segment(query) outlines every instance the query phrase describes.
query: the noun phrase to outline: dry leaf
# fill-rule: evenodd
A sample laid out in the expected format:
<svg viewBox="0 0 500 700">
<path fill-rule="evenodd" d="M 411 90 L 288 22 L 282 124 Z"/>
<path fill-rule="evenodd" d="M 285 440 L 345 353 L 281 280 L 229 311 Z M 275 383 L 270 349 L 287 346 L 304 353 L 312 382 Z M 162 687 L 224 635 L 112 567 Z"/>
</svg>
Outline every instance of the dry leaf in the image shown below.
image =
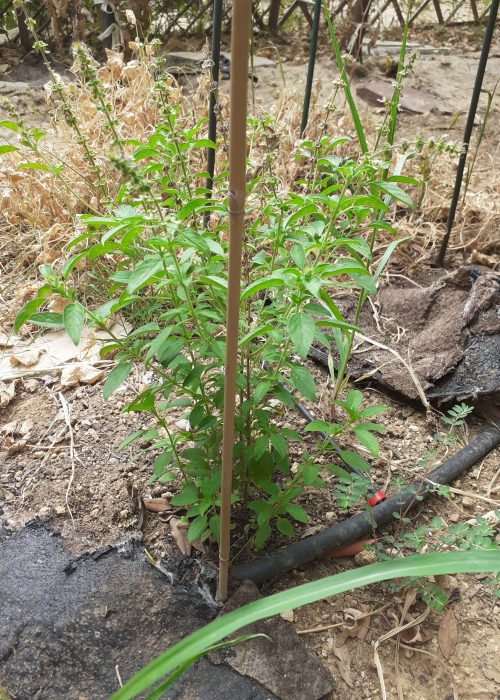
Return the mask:
<svg viewBox="0 0 500 700">
<path fill-rule="evenodd" d="M 497 265 L 500 261 L 500 256 L 494 254 L 490 255 L 481 252 L 474 248 L 471 255 L 471 262 L 474 263 L 492 267 Z"/>
<path fill-rule="evenodd" d="M 11 355 L 10 359 L 10 363 L 14 366 L 30 367 L 38 363 L 41 353 L 42 355 L 42 350 L 38 348 L 32 350 L 23 352 L 15 355 Z"/>
<path fill-rule="evenodd" d="M 4 442 L 4 446 L 6 447 L 8 455 L 16 454 L 22 452 L 26 447 L 26 440 L 22 439 L 15 442 L 12 438 L 7 437 Z"/>
<path fill-rule="evenodd" d="M 358 620 L 358 624 L 357 639 L 361 641 L 365 639 L 370 627 L 371 617 L 371 612 L 370 607 L 366 604 L 362 604 L 361 609 L 363 612 L 364 617 Z"/>
<path fill-rule="evenodd" d="M 346 645 L 338 646 L 335 644 L 333 648 L 334 653 L 337 658 L 337 665 L 341 676 L 344 681 L 348 686 L 348 687 L 353 688 L 354 686 L 352 678 L 350 674 L 350 663 L 351 661 L 349 649 Z"/>
<path fill-rule="evenodd" d="M 458 638 L 458 629 L 456 619 L 452 608 L 447 608 L 442 618 L 438 634 L 438 640 L 441 651 L 445 659 L 449 659 L 454 654 Z"/>
<path fill-rule="evenodd" d="M 4 433 L 6 435 L 20 435 L 26 437 L 33 429 L 33 422 L 29 419 L 21 421 L 13 421 L 9 423 L 4 425 L 0 428 L 0 432 Z"/>
<path fill-rule="evenodd" d="M 74 387 L 81 383 L 86 384 L 94 384 L 102 380 L 105 376 L 105 371 L 101 369 L 98 369 L 89 364 L 84 364 L 80 365 L 69 365 L 64 367 L 61 374 L 61 386 L 66 387 Z"/>
<path fill-rule="evenodd" d="M 370 607 L 364 603 L 361 610 L 350 608 L 344 609 L 344 615 L 346 616 L 346 620 L 339 635 L 336 636 L 335 646 L 339 647 L 344 645 L 348 638 L 356 638 L 362 641 L 366 636 L 368 632 L 370 623 Z"/>
<path fill-rule="evenodd" d="M 0 333 L 0 348 L 9 348 L 14 346 L 14 341 L 8 336 L 3 333 Z"/>
<path fill-rule="evenodd" d="M 187 556 L 191 555 L 191 545 L 188 541 L 187 537 L 188 525 L 186 524 L 182 524 L 178 518 L 172 517 L 170 520 L 170 524 L 172 535 L 181 553 Z"/>
<path fill-rule="evenodd" d="M 15 395 L 15 385 L 13 381 L 9 384 L 0 381 L 0 408 L 4 408 L 14 399 Z"/>
<path fill-rule="evenodd" d="M 191 542 L 191 546 L 197 551 L 201 553 L 205 553 L 205 548 L 201 538 L 197 538 Z"/>
<path fill-rule="evenodd" d="M 151 498 L 147 499 L 143 499 L 144 506 L 147 511 L 157 513 L 162 513 L 171 510 L 172 506 L 168 500 L 164 498 Z"/>
<path fill-rule="evenodd" d="M 60 297 L 55 297 L 49 302 L 47 306 L 47 310 L 56 313 L 63 313 L 64 309 L 70 302 L 70 300 Z"/>
<path fill-rule="evenodd" d="M 424 641 L 420 630 L 420 626 L 418 624 L 417 626 L 404 630 L 400 633 L 400 639 L 404 644 L 411 645 L 420 642 Z"/>
</svg>

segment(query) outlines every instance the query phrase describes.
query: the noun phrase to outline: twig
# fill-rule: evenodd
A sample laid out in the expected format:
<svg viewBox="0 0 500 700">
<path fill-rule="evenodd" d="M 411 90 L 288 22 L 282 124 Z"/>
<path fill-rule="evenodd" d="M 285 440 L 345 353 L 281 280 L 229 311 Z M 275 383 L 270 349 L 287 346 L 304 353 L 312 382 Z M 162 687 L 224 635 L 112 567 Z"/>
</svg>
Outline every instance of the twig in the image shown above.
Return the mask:
<svg viewBox="0 0 500 700">
<path fill-rule="evenodd" d="M 47 451 L 40 464 L 33 472 L 29 480 L 23 487 L 21 495 L 21 504 L 25 503 L 24 502 L 26 490 L 27 490 L 37 474 L 44 466 L 50 456 L 50 452 L 60 440 L 63 436 L 66 431 L 66 426 L 60 430 L 52 440 L 51 445 L 42 447 L 43 446 L 35 445 L 40 449 L 46 449 Z M 53 421 L 52 425 L 56 421 Z"/>
<path fill-rule="evenodd" d="M 493 477 L 488 486 L 486 493 L 488 499 L 491 494 L 491 491 L 495 483 L 495 482 L 500 474 L 500 468 Z"/>
<path fill-rule="evenodd" d="M 367 337 L 360 333 L 356 332 L 355 335 L 361 339 L 379 348 L 387 351 L 394 355 L 404 365 L 410 376 L 413 382 L 419 396 L 428 414 L 432 411 L 420 381 L 414 371 L 409 362 L 406 361 L 397 351 L 390 347 Z"/>
<path fill-rule="evenodd" d="M 122 689 L 123 685 L 123 684 L 119 670 L 119 668 L 118 663 L 115 667 L 115 670 L 119 685 Z"/>
<path fill-rule="evenodd" d="M 459 697 L 454 678 L 452 674 L 449 670 L 445 663 L 436 655 L 430 652 L 414 646 L 411 646 L 400 641 L 396 643 L 396 640 L 391 640 L 393 644 L 399 643 L 399 647 L 400 646 L 406 649 L 427 655 L 438 661 L 451 678 L 452 684 L 453 696 L 453 700 L 459 700 Z"/>
<path fill-rule="evenodd" d="M 447 486 L 448 490 L 453 493 L 460 495 L 465 496 L 491 504 L 495 506 L 500 507 L 500 502 L 474 493 L 453 487 Z M 442 485 L 432 481 L 430 479 L 424 478 L 423 480 L 428 483 L 434 486 L 442 486 Z M 498 473 L 496 474 L 500 473 L 500 469 Z"/>
<path fill-rule="evenodd" d="M 295 632 L 300 635 L 305 634 L 316 633 L 329 630 L 338 627 L 342 626 L 347 623 L 343 622 L 335 623 L 308 629 L 298 630 Z M 365 618 L 373 616 L 390 607 L 393 603 L 393 601 L 390 602 L 381 607 L 372 611 L 366 613 L 356 618 L 356 622 Z"/>
<path fill-rule="evenodd" d="M 430 608 L 428 606 L 418 617 L 403 625 L 398 626 L 378 639 L 374 645 L 374 660 L 378 675 L 381 688 L 382 698 L 383 700 L 387 700 L 387 696 L 382 665 L 378 653 L 378 648 L 381 643 L 389 639 L 403 631 L 419 624 L 424 621 L 430 612 Z"/>
<path fill-rule="evenodd" d="M 69 494 L 74 479 L 75 471 L 75 461 L 74 438 L 73 430 L 71 423 L 69 407 L 62 393 L 63 392 L 58 392 L 58 397 L 61 403 L 66 424 L 67 425 L 70 437 L 69 453 L 71 465 L 71 472 L 66 491 L 65 498 L 66 506 L 72 522 L 73 527 L 75 530 L 75 524 L 72 512 L 69 503 Z"/>
</svg>

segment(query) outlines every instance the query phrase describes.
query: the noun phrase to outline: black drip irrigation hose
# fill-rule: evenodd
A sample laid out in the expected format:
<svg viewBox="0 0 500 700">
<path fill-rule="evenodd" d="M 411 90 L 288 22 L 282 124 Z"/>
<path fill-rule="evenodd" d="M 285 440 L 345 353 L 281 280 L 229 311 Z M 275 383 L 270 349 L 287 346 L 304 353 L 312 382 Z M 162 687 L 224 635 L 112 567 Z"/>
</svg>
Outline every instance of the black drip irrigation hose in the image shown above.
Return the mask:
<svg viewBox="0 0 500 700">
<path fill-rule="evenodd" d="M 431 483 L 443 485 L 449 484 L 469 468 L 484 457 L 500 443 L 500 430 L 495 427 L 489 427 L 481 433 L 468 445 L 428 474 L 425 479 L 417 481 L 405 491 L 395 494 L 372 508 L 357 514 L 321 532 L 296 542 L 262 558 L 233 568 L 232 575 L 239 580 L 250 580 L 257 584 L 261 584 L 291 570 L 304 565 L 326 554 L 334 548 L 354 542 L 372 533 L 375 528 L 392 520 L 395 512 L 399 514 L 404 513 L 417 503 L 429 495 L 434 487 Z"/>
<path fill-rule="evenodd" d="M 460 155 L 452 198 L 448 215 L 446 232 L 442 240 L 437 260 L 438 266 L 443 266 L 444 260 L 453 226 L 462 183 L 467 155 L 472 132 L 486 68 L 497 15 L 499 6 L 499 0 L 492 0 L 490 7 L 488 21 L 484 36 L 482 50 L 479 62 L 466 125 L 463 140 L 464 147 Z"/>
</svg>

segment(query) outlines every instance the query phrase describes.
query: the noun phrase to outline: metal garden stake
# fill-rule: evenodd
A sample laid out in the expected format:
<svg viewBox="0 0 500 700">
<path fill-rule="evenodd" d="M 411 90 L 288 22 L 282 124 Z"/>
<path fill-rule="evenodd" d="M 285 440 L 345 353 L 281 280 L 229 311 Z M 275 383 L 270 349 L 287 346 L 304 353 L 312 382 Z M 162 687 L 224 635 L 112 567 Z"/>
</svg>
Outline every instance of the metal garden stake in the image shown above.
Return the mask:
<svg viewBox="0 0 500 700">
<path fill-rule="evenodd" d="M 220 65 L 220 52 L 221 36 L 222 14 L 222 0 L 214 0 L 213 12 L 211 58 L 212 63 L 211 70 L 211 83 L 209 100 L 208 119 L 208 139 L 215 143 L 217 134 L 217 116 L 216 112 L 217 96 L 217 88 L 219 79 Z M 206 180 L 206 188 L 211 195 L 213 188 L 213 183 L 215 164 L 215 149 L 207 148 L 207 170 L 208 176 Z M 210 212 L 206 212 L 204 218 L 205 226 L 207 226 L 210 216 Z"/>
<path fill-rule="evenodd" d="M 313 80 L 317 49 L 317 45 L 321 12 L 322 0 L 315 0 L 309 52 L 308 70 L 306 83 L 300 132 L 301 138 L 305 131 L 308 121 Z"/>
<path fill-rule="evenodd" d="M 442 241 L 437 260 L 437 264 L 442 266 L 448 245 L 455 218 L 467 156 L 470 141 L 474 124 L 478 103 L 481 92 L 485 71 L 487 63 L 499 5 L 499 0 L 492 0 L 490 7 L 487 25 L 484 36 L 482 50 L 477 70 L 475 83 L 473 91 L 466 125 L 463 139 L 464 147 L 459 159 L 454 188 L 447 220 L 447 229 Z"/>
</svg>

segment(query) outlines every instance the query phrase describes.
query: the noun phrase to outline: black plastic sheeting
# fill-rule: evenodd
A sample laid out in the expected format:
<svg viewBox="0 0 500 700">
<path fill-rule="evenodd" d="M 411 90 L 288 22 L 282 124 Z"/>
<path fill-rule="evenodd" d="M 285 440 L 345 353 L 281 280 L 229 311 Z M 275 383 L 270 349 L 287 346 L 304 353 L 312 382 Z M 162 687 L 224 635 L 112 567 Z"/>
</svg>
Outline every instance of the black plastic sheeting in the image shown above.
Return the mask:
<svg viewBox="0 0 500 700">
<path fill-rule="evenodd" d="M 97 700 L 108 698 L 118 687 L 118 672 L 124 681 L 176 641 L 214 618 L 219 610 L 211 598 L 210 588 L 215 581 L 215 571 L 206 570 L 197 560 L 179 558 L 169 562 L 170 574 L 168 578 L 147 563 L 141 545 L 132 539 L 120 547 L 105 547 L 91 555 L 75 559 L 64 548 L 62 539 L 36 521 L 14 534 L 0 532 L 0 689 L 16 700 Z M 216 666 L 202 658 L 170 688 L 167 697 L 171 700 L 219 700 L 224 697 L 242 700 L 274 700 L 274 696 L 254 682 L 224 665 Z"/>
</svg>

